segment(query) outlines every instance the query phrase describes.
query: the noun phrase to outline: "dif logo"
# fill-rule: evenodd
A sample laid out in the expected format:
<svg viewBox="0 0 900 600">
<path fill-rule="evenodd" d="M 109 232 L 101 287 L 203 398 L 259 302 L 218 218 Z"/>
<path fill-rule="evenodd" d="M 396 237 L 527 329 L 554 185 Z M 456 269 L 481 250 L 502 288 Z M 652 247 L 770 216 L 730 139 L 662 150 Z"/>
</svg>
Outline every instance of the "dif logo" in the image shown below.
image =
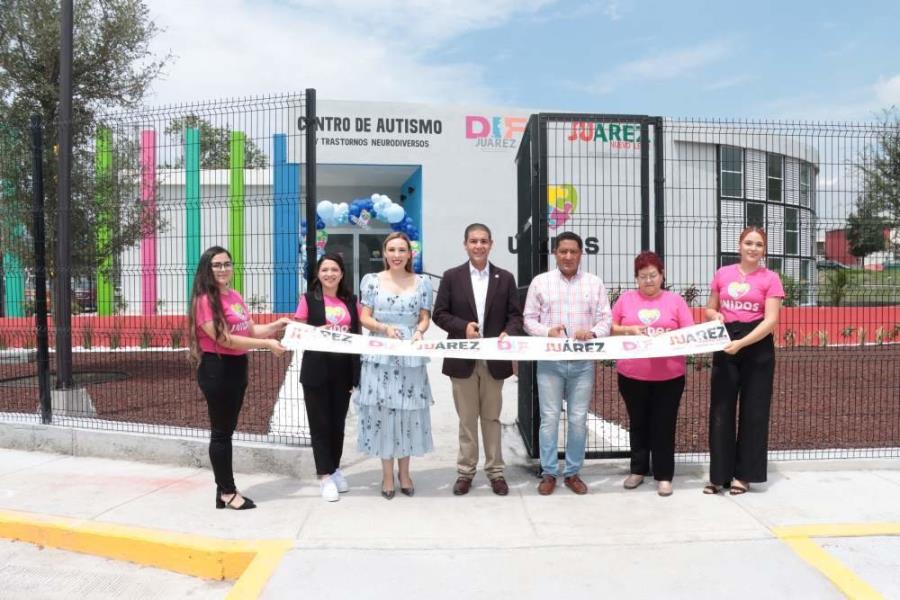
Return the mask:
<svg viewBox="0 0 900 600">
<path fill-rule="evenodd" d="M 475 146 L 487 149 L 503 149 L 516 148 L 521 135 L 525 130 L 528 119 L 524 117 L 469 115 L 465 117 L 467 139 L 475 140 Z"/>
</svg>

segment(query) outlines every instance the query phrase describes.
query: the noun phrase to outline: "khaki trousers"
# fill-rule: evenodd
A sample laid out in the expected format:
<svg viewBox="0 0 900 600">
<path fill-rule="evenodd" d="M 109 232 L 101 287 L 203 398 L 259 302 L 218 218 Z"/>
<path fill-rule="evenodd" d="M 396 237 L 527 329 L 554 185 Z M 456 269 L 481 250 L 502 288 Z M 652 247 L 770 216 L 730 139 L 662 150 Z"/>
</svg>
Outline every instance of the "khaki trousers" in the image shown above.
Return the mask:
<svg viewBox="0 0 900 600">
<path fill-rule="evenodd" d="M 500 416 L 502 404 L 502 392 L 503 380 L 493 379 L 484 360 L 479 360 L 476 364 L 472 375 L 467 378 L 451 378 L 454 401 L 459 419 L 459 438 L 458 473 L 460 477 L 471 479 L 475 476 L 479 457 L 478 424 L 480 418 L 485 458 L 485 471 L 489 480 L 503 476 L 504 465 L 501 448 L 501 431 Z"/>
</svg>

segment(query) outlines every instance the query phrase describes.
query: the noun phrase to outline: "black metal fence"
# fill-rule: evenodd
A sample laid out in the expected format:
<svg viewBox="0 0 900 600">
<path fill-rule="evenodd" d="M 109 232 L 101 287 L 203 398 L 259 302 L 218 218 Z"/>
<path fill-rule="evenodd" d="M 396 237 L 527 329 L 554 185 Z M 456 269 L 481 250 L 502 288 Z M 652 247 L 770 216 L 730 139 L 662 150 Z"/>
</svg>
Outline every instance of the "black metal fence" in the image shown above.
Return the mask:
<svg viewBox="0 0 900 600">
<path fill-rule="evenodd" d="M 776 335 L 778 356 L 769 445 L 774 458 L 900 456 L 900 232 L 900 128 L 896 122 L 848 124 L 674 120 L 632 115 L 533 114 L 517 155 L 519 210 L 519 282 L 523 296 L 533 276 L 553 266 L 549 256 L 555 234 L 571 229 L 586 239 L 582 268 L 602 276 L 613 303 L 621 292 L 634 287 L 632 260 L 643 249 L 653 249 L 665 259 L 667 288 L 679 292 L 695 310 L 695 320 L 700 320 L 714 270 L 737 260 L 738 233 L 747 225 L 760 225 L 768 231 L 767 265 L 781 274 L 787 295 Z M 624 456 L 628 449 L 628 417 L 616 388 L 614 363 L 598 364 L 595 396 L 589 420 L 588 454 L 595 457 Z M 689 358 L 687 384 L 678 420 L 677 445 L 681 460 L 701 460 L 707 450 L 709 356 Z M 526 364 L 520 372 L 519 425 L 529 451 L 537 456 L 538 407 L 533 371 Z"/>
<path fill-rule="evenodd" d="M 62 287 L 56 257 L 56 133 L 44 133 L 45 194 L 47 206 L 49 284 L 53 292 L 68 286 L 72 312 L 71 325 L 52 322 L 57 296 L 51 293 L 50 363 L 53 372 L 52 423 L 92 428 L 194 436 L 207 436 L 208 417 L 188 356 L 186 322 L 190 286 L 201 252 L 211 245 L 222 245 L 231 251 L 236 266 L 233 286 L 241 293 L 258 323 L 294 311 L 303 280 L 304 237 L 314 242 L 315 226 L 308 237 L 300 224 L 309 200 L 315 201 L 315 91 L 297 95 L 206 103 L 98 116 L 89 134 L 76 141 L 72 170 L 71 281 Z M 6 420 L 37 423 L 38 371 L 35 359 L 34 229 L 31 209 L 33 184 L 28 123 L 0 123 L 0 178 L 4 206 L 0 240 L 2 252 L 2 327 L 0 331 L 0 412 Z M 296 375 L 288 370 L 289 356 L 279 358 L 265 351 L 251 355 L 250 384 L 238 428 L 238 439 L 306 443 L 308 436 Z M 58 333 L 66 330 L 72 335 L 71 380 L 56 368 L 61 355 L 52 348 Z"/>
</svg>

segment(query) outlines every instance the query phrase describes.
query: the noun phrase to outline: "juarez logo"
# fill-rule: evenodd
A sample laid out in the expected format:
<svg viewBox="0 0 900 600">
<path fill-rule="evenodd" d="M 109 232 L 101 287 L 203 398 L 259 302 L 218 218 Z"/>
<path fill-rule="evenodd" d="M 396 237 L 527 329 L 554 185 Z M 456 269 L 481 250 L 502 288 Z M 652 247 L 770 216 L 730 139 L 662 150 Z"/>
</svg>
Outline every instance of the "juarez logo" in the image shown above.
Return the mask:
<svg viewBox="0 0 900 600">
<path fill-rule="evenodd" d="M 625 149 L 638 147 L 641 140 L 640 135 L 640 127 L 635 124 L 592 122 L 577 121 L 572 123 L 571 130 L 567 137 L 569 141 L 599 142 L 608 144 L 613 148 Z"/>
<path fill-rule="evenodd" d="M 576 188 L 570 184 L 564 184 L 562 185 L 548 185 L 547 189 L 548 205 L 548 226 L 552 229 L 556 229 L 563 226 L 572 216 L 578 205 L 578 196 Z"/>
<path fill-rule="evenodd" d="M 466 139 L 475 139 L 475 146 L 487 149 L 503 149 L 516 148 L 527 123 L 527 118 L 525 117 L 467 115 L 465 119 L 466 125 Z"/>
</svg>

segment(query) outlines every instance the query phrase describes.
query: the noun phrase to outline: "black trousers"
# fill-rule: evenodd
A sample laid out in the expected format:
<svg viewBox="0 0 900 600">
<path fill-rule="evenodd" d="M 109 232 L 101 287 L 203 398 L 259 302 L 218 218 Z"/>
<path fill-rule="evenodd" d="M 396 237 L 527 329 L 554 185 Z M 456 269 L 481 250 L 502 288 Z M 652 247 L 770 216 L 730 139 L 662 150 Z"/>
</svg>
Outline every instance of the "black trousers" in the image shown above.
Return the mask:
<svg viewBox="0 0 900 600">
<path fill-rule="evenodd" d="M 716 351 L 713 358 L 711 381 L 711 398 L 709 424 L 710 482 L 717 485 L 727 485 L 734 479 L 750 482 L 765 482 L 767 478 L 768 431 L 775 365 L 774 340 L 770 335 L 752 345 L 742 349 L 735 356 Z M 740 339 L 749 333 L 760 321 L 750 323 L 726 323 L 731 339 Z"/>
<path fill-rule="evenodd" d="M 209 455 L 217 487 L 220 492 L 228 494 L 236 492 L 232 464 L 232 436 L 235 430 L 248 382 L 248 359 L 246 355 L 220 355 L 213 353 L 203 353 L 197 373 L 198 384 L 206 399 L 210 421 L 210 433 Z"/>
<path fill-rule="evenodd" d="M 629 432 L 631 451 L 631 459 L 630 470 L 632 474 L 647 475 L 652 472 L 656 481 L 671 481 L 674 474 L 674 456 L 676 421 L 681 399 L 685 385 L 685 376 L 661 381 L 646 381 L 634 379 L 618 374 L 618 388 L 625 402 L 630 422 Z"/>
<path fill-rule="evenodd" d="M 333 361 L 329 356 L 328 378 L 325 384 L 313 386 L 303 384 L 304 399 L 307 414 L 317 475 L 329 475 L 340 467 L 344 441 L 344 431 L 352 384 L 352 372 L 349 362 L 339 356 Z"/>
</svg>

